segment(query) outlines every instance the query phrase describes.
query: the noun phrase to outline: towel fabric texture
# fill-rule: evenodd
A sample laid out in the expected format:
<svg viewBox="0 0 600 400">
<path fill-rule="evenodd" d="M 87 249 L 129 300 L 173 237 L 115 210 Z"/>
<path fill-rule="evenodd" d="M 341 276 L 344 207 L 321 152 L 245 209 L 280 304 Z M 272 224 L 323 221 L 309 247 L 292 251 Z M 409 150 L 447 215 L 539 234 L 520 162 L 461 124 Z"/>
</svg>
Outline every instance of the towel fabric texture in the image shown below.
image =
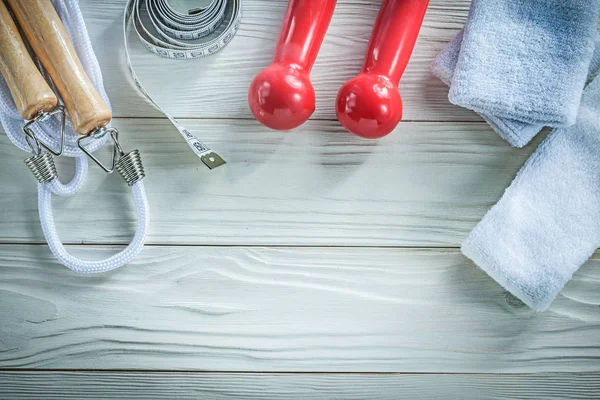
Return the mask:
<svg viewBox="0 0 600 400">
<path fill-rule="evenodd" d="M 474 229 L 462 246 L 462 252 L 514 295 L 537 311 L 545 310 L 577 270 L 600 245 L 600 77 L 594 79 L 584 92 L 585 85 L 600 66 L 600 41 L 597 31 L 600 0 L 473 0 L 466 25 L 440 54 L 432 65 L 433 73 L 449 86 L 449 101 L 477 112 L 506 140 L 515 147 L 525 146 L 545 125 L 555 128 L 525 164 L 503 196 Z"/>
<path fill-rule="evenodd" d="M 465 27 L 438 56 L 432 66 L 433 73 L 450 87 L 449 99 L 453 103 L 477 112 L 506 140 L 515 147 L 525 146 L 544 126 L 567 127 L 575 122 L 583 90 L 590 68 L 590 63 L 595 46 L 600 0 L 473 0 Z"/>
<path fill-rule="evenodd" d="M 600 245 L 600 78 L 595 78 L 584 93 L 576 123 L 571 128 L 556 128 L 546 139 L 526 163 L 501 199 L 487 214 L 472 232 L 462 247 L 462 252 L 508 290 L 536 311 L 544 311 L 570 279 L 575 271 L 587 260 Z"/>
</svg>

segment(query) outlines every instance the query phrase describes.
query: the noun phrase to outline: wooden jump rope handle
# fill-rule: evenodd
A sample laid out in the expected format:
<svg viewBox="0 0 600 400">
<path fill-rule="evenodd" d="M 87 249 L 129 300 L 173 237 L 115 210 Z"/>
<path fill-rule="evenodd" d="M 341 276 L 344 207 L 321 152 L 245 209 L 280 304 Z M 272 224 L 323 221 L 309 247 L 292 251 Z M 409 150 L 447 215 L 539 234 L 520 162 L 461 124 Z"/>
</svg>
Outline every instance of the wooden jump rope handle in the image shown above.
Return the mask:
<svg viewBox="0 0 600 400">
<path fill-rule="evenodd" d="M 16 26 L 8 10 L 2 1 L 0 1 L 0 72 L 6 81 L 19 113 L 23 119 L 28 120 L 32 119 L 41 111 L 48 112 L 55 108 L 58 102 L 56 96 L 43 77 L 32 60 Z"/>
<path fill-rule="evenodd" d="M 107 125 L 111 118 L 111 112 L 106 105 L 90 81 L 83 68 L 64 26 L 52 4 L 49 0 L 7 0 L 31 46 L 52 79 L 63 101 L 68 112 L 75 131 L 81 134 L 90 134 L 94 129 Z"/>
</svg>

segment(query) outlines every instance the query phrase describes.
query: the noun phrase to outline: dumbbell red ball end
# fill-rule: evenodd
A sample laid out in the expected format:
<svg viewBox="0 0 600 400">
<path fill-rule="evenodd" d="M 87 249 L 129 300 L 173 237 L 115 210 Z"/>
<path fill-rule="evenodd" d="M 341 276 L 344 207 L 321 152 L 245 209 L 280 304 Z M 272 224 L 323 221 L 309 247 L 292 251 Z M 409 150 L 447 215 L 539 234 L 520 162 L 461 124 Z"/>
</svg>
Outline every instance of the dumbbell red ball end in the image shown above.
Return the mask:
<svg viewBox="0 0 600 400">
<path fill-rule="evenodd" d="M 376 139 L 385 136 L 393 131 L 402 118 L 402 100 L 397 86 L 387 77 L 381 75 L 369 73 L 362 73 L 349 81 L 341 88 L 338 94 L 336 107 L 338 120 L 349 131 L 359 136 L 369 139 Z"/>
<path fill-rule="evenodd" d="M 339 91 L 336 103 L 336 111 L 339 122 L 349 131 L 364 138 L 374 139 L 382 137 L 392 132 L 402 118 L 402 102 L 398 87 L 400 80 L 412 53 L 428 4 L 428 0 L 384 0 L 375 24 L 362 71 L 359 75 L 346 83 Z"/>
<path fill-rule="evenodd" d="M 256 119 L 264 125 L 270 128 L 280 130 L 292 129 L 302 124 L 311 116 L 315 109 L 315 92 L 309 78 L 310 71 L 315 61 L 334 11 L 336 0 L 290 0 L 285 14 L 276 48 L 273 63 L 255 77 L 249 88 L 248 97 L 249 106 Z"/>
<path fill-rule="evenodd" d="M 248 100 L 251 111 L 259 122 L 272 129 L 279 130 L 287 130 L 295 128 L 304 123 L 313 113 L 315 109 L 315 93 L 307 72 L 288 65 L 278 64 L 273 64 L 257 75 L 250 86 Z"/>
</svg>

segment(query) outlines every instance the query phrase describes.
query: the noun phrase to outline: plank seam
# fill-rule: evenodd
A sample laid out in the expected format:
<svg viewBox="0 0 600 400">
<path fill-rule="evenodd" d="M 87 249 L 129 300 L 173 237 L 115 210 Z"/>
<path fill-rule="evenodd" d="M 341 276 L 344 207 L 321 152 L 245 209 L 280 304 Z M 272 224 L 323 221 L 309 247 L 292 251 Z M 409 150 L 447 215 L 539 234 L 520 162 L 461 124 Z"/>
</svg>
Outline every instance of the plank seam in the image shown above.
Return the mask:
<svg viewBox="0 0 600 400">
<path fill-rule="evenodd" d="M 291 249 L 295 248 L 320 249 L 346 249 L 350 248 L 363 249 L 404 249 L 427 250 L 459 250 L 461 246 L 405 246 L 383 245 L 308 245 L 292 245 L 270 244 L 181 244 L 159 243 L 146 243 L 144 247 L 169 247 L 174 248 L 178 247 L 187 248 L 201 247 L 220 248 L 258 248 Z M 81 247 L 110 247 L 128 246 L 123 243 L 74 243 L 64 242 L 64 246 Z M 0 246 L 47 246 L 46 242 L 0 242 Z"/>
<path fill-rule="evenodd" d="M 176 119 L 181 120 L 201 120 L 230 121 L 251 121 L 256 122 L 255 118 L 247 117 L 201 117 L 177 116 Z M 486 122 L 477 120 L 402 120 L 401 123 L 430 123 L 434 124 L 445 123 L 470 124 L 477 124 L 486 125 Z M 125 120 L 129 119 L 140 120 L 163 120 L 168 121 L 168 119 L 163 117 L 139 116 L 119 116 L 117 117 L 113 117 L 113 120 Z M 312 122 L 338 122 L 338 119 L 320 118 L 314 118 L 307 121 Z"/>
<path fill-rule="evenodd" d="M 25 368 L 0 368 L 0 373 L 11 372 L 19 373 L 28 372 L 42 373 L 46 372 L 51 373 L 118 373 L 169 374 L 220 374 L 243 375 L 259 374 L 272 375 L 380 375 L 389 376 L 400 375 L 404 376 L 435 375 L 460 376 L 553 376 L 557 374 L 568 375 L 575 375 L 598 376 L 600 379 L 600 372 L 581 372 L 563 371 L 532 373 L 506 372 L 406 372 L 398 371 L 394 372 L 362 371 L 350 371 L 346 372 L 336 371 L 274 371 L 270 370 L 266 371 L 254 370 L 231 371 L 227 370 L 180 370 L 138 369 L 47 369 Z"/>
</svg>

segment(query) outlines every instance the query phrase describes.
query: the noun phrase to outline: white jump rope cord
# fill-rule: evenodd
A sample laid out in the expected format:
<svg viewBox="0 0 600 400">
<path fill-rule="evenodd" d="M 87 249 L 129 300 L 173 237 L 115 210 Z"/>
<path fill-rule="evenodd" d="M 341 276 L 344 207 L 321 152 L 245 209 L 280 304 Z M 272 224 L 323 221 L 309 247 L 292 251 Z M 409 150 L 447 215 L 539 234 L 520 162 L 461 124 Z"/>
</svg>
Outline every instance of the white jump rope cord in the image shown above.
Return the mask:
<svg viewBox="0 0 600 400">
<path fill-rule="evenodd" d="M 137 214 L 137 230 L 131 243 L 122 251 L 105 260 L 99 261 L 85 261 L 74 257 L 69 254 L 58 236 L 52 212 L 51 199 L 53 193 L 59 196 L 71 196 L 80 189 L 87 175 L 88 165 L 88 157 L 77 146 L 78 135 L 68 123 L 65 132 L 64 156 L 75 158 L 75 174 L 72 180 L 64 185 L 57 178 L 48 183 L 38 183 L 38 204 L 41 226 L 50 249 L 59 262 L 75 272 L 82 273 L 100 273 L 115 269 L 128 263 L 139 254 L 144 244 L 149 222 L 149 209 L 142 178 L 131 186 Z M 81 12 L 77 0 L 53 0 L 54 5 L 73 43 L 84 69 L 108 107 L 110 103 L 105 91 L 100 67 L 93 51 Z M 4 79 L 0 79 L 0 120 L 10 140 L 19 148 L 29 152 L 30 148 L 25 138 L 22 128 L 24 122 L 18 113 Z M 54 148 L 58 148 L 60 144 L 60 122 L 54 118 L 41 124 L 35 124 L 31 127 L 37 137 Z M 105 144 L 108 134 L 103 137 L 91 140 L 85 147 L 91 152 L 96 151 Z"/>
<path fill-rule="evenodd" d="M 82 273 L 98 273 L 115 269 L 128 263 L 137 256 L 143 247 L 149 223 L 149 209 L 144 187 L 143 180 L 140 180 L 132 186 L 133 195 L 137 216 L 137 229 L 134 237 L 130 244 L 122 251 L 114 255 L 107 259 L 99 261 L 83 261 L 69 254 L 58 236 L 54 221 L 51 205 L 51 201 L 52 193 L 47 184 L 38 184 L 39 193 L 38 200 L 39 212 L 43 230 L 49 246 L 52 252 L 60 262 L 75 272 Z"/>
</svg>

